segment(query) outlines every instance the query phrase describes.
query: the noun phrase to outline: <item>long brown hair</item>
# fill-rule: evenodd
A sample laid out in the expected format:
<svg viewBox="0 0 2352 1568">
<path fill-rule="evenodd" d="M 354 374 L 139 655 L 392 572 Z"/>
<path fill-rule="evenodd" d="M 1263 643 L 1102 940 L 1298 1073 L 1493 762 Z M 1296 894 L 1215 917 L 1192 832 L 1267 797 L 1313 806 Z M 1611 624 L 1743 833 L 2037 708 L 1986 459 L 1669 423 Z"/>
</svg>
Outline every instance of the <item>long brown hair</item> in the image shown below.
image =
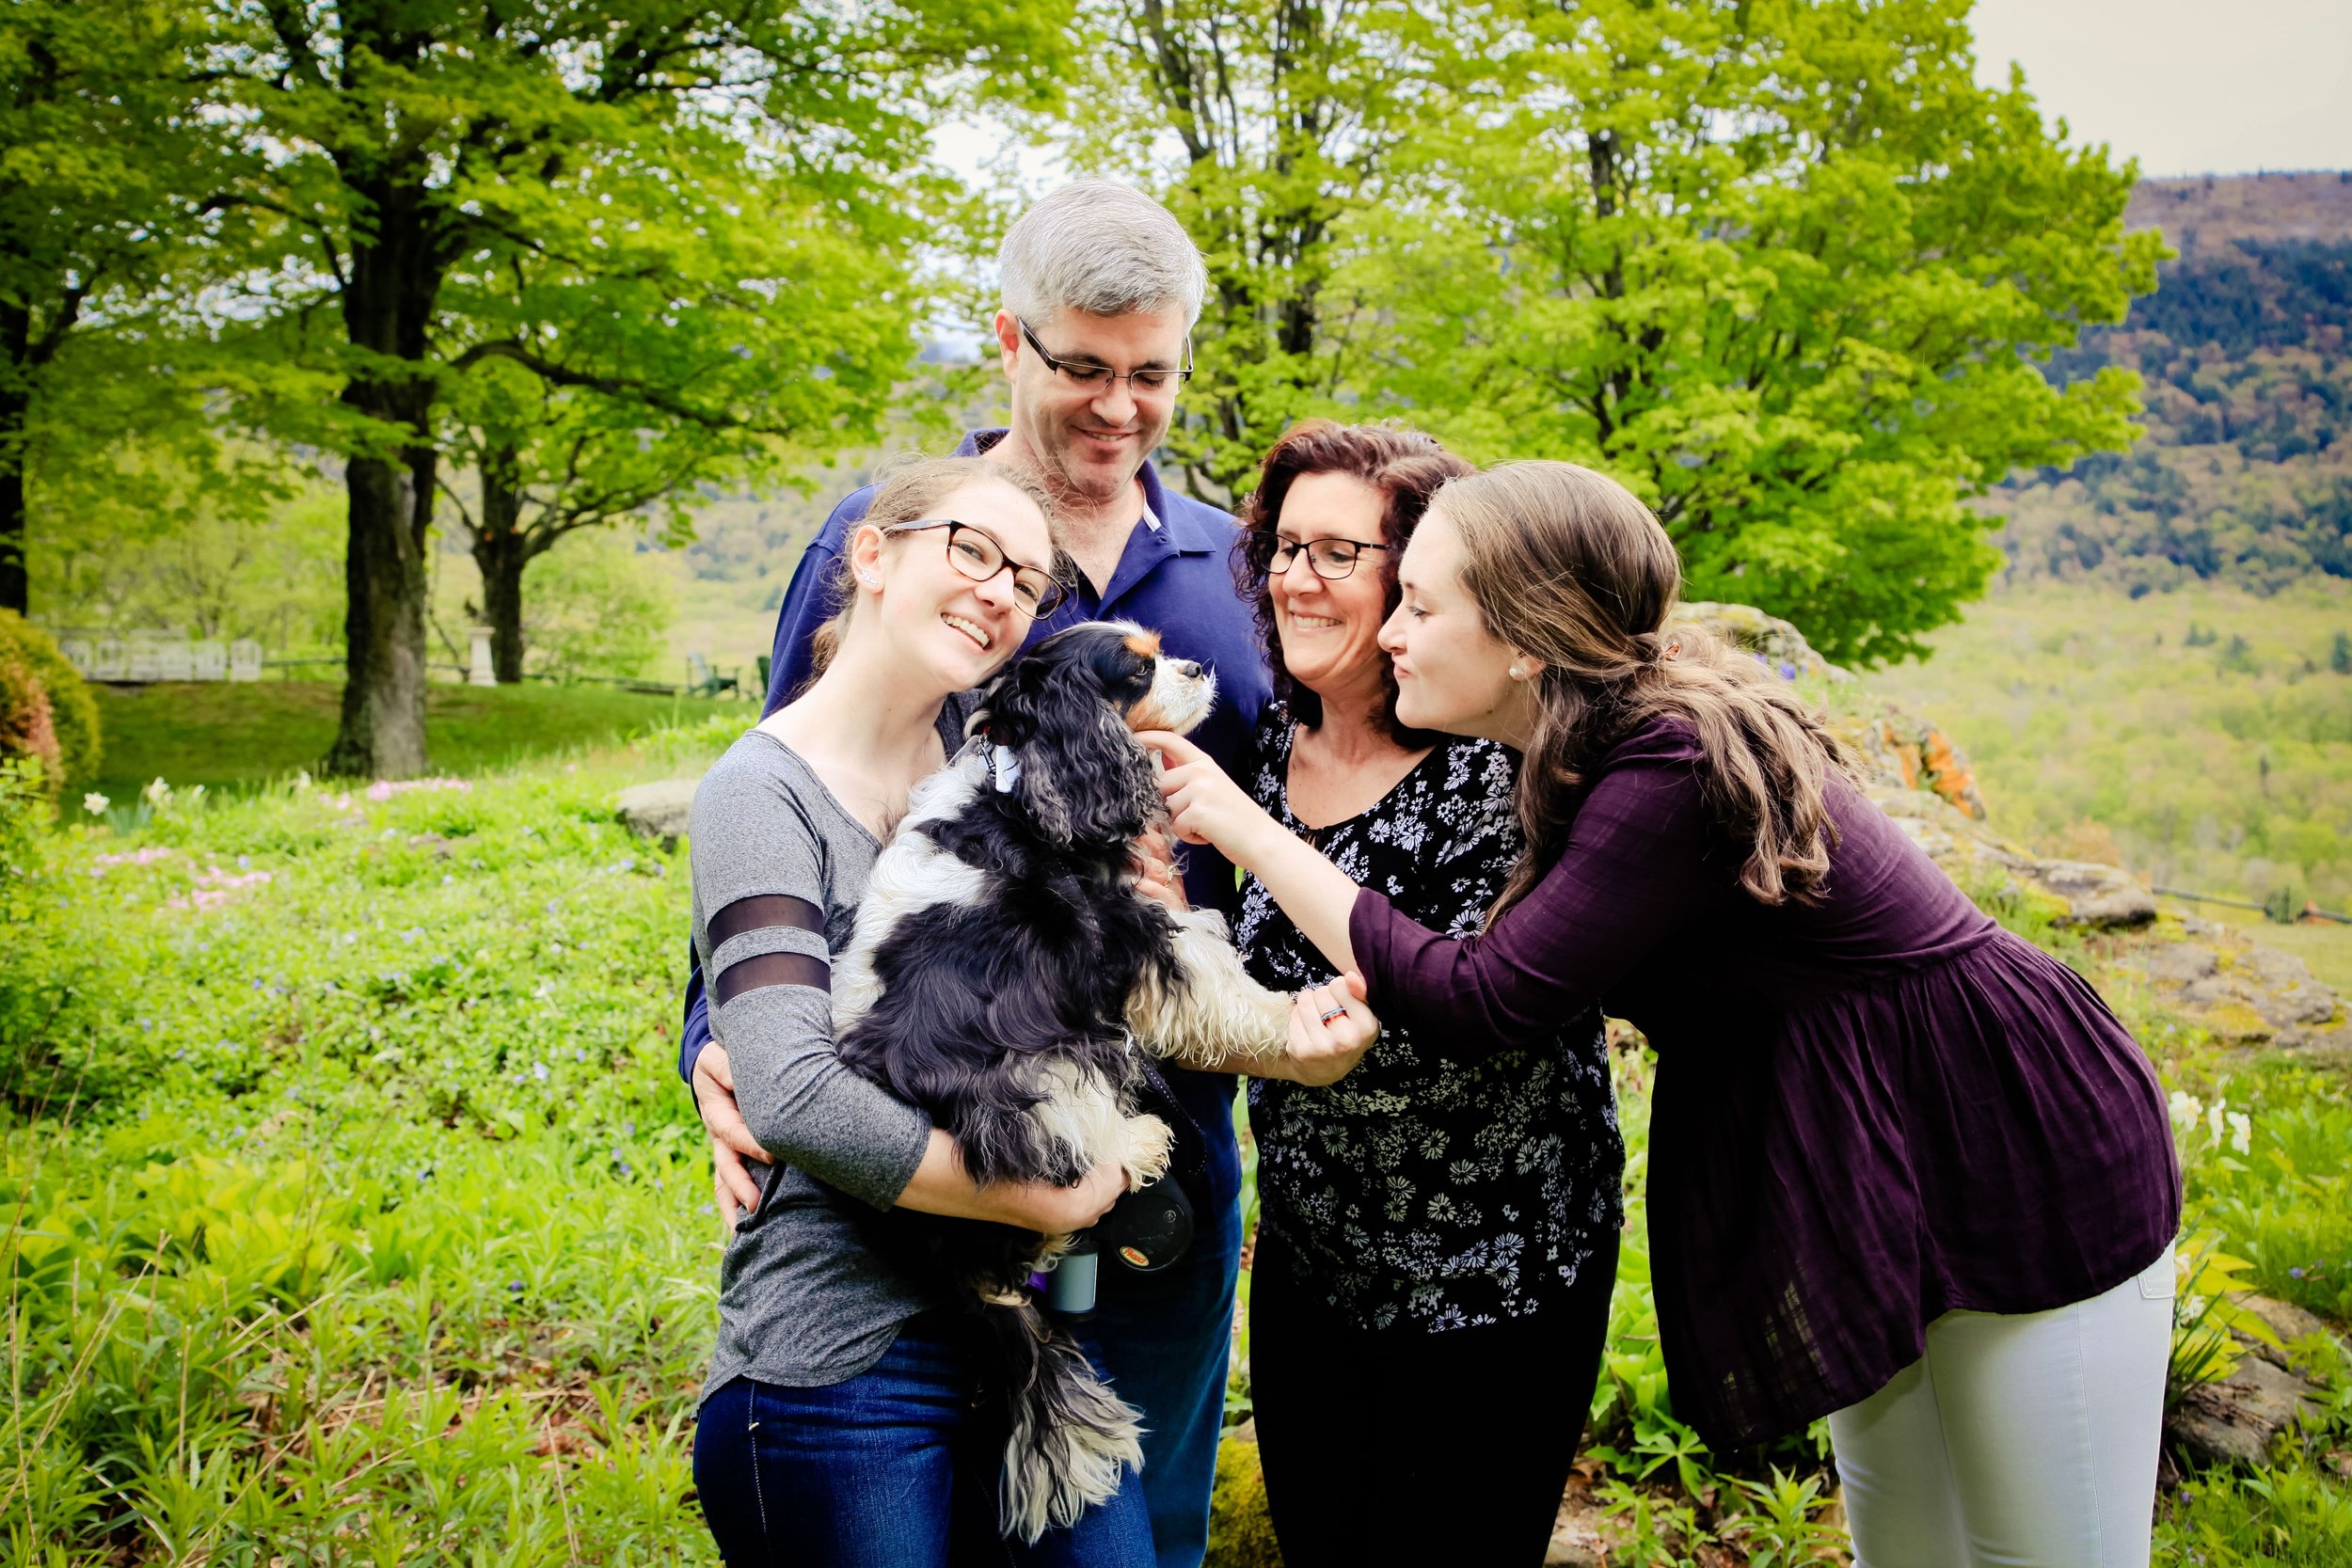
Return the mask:
<svg viewBox="0 0 2352 1568">
<path fill-rule="evenodd" d="M 1057 518 L 1055 502 L 1043 484 L 1028 473 L 979 455 L 913 458 L 889 472 L 864 516 L 851 526 L 833 563 L 824 585 L 832 602 L 839 607 L 811 636 L 811 673 L 799 690 L 803 691 L 824 672 L 839 650 L 857 605 L 850 542 L 859 528 L 869 524 L 881 528 L 925 519 L 946 498 L 972 484 L 984 482 L 1001 483 L 1034 501 L 1052 531 Z M 1067 579 L 1071 570 L 1057 543 L 1053 571 Z"/>
<path fill-rule="evenodd" d="M 1515 797 L 1526 849 L 1494 909 L 1499 913 L 1526 894 L 1561 852 L 1591 768 L 1621 736 L 1660 715 L 1688 722 L 1705 753 L 1704 800 L 1713 827 L 1743 850 L 1740 883 L 1762 904 L 1818 901 L 1838 834 L 1824 800 L 1827 780 L 1848 765 L 1821 715 L 1783 683 L 1694 627 L 1663 628 L 1681 587 L 1676 546 L 1647 507 L 1624 485 L 1592 469 L 1562 462 L 1508 463 L 1445 484 L 1431 504 L 1457 531 L 1463 548 L 1462 583 L 1492 637 L 1545 663 L 1537 678 L 1538 715 Z"/>
<path fill-rule="evenodd" d="M 1260 641 L 1271 671 L 1274 696 L 1295 721 L 1314 729 L 1324 719 L 1320 695 L 1295 680 L 1286 668 L 1277 626 L 1269 573 L 1283 506 L 1294 480 L 1313 473 L 1344 473 L 1364 482 L 1383 498 L 1379 541 L 1389 546 L 1372 556 L 1383 588 L 1383 619 L 1393 613 L 1400 599 L 1397 573 L 1401 554 L 1436 492 L 1449 480 L 1475 472 L 1471 464 L 1447 451 L 1435 437 L 1392 421 L 1350 425 L 1316 419 L 1294 424 L 1263 459 L 1260 483 L 1241 508 L 1242 530 L 1233 547 L 1231 565 L 1237 591 L 1251 605 Z M 1409 751 L 1435 745 L 1443 736 L 1404 726 L 1396 719 L 1397 686 L 1386 654 L 1382 654 L 1383 718 L 1390 737 Z"/>
</svg>

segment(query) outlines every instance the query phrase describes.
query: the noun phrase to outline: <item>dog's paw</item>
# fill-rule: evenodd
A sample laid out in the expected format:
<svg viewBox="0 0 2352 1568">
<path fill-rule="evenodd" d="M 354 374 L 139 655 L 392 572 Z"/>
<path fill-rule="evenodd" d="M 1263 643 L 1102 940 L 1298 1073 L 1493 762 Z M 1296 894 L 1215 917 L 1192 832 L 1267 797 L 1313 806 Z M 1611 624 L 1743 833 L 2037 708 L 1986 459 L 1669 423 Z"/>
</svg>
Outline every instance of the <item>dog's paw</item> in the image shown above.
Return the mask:
<svg viewBox="0 0 2352 1568">
<path fill-rule="evenodd" d="M 1126 1118 L 1128 1147 L 1121 1164 L 1127 1177 L 1129 1191 L 1136 1191 L 1164 1176 L 1172 1159 L 1174 1132 L 1169 1124 L 1156 1116 L 1139 1115 Z"/>
</svg>

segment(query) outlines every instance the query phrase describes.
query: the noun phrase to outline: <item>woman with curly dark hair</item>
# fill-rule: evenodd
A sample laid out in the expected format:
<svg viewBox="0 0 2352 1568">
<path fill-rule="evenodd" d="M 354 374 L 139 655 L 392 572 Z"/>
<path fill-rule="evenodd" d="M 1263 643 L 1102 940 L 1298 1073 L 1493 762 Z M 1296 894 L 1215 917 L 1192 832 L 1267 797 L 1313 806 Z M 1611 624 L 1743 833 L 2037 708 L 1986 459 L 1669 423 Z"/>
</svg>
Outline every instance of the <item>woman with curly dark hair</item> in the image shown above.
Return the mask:
<svg viewBox="0 0 2352 1568">
<path fill-rule="evenodd" d="M 1249 1081 L 1261 1215 L 1250 1295 L 1252 1382 L 1270 1511 L 1285 1560 L 1295 1567 L 1375 1561 L 1540 1562 L 1597 1378 L 1616 1254 L 1623 1161 L 1597 1010 L 1586 1004 L 1512 1041 L 1442 1024 L 1392 1026 L 1343 1082 Z M 1489 740 L 1441 736 L 1399 721 L 1397 681 L 1377 632 L 1398 602 L 1397 563 L 1433 493 L 1471 468 L 1426 436 L 1395 426 L 1312 422 L 1295 427 L 1267 455 L 1235 551 L 1236 586 L 1253 605 L 1275 684 L 1243 782 L 1268 818 L 1436 930 L 1473 931 L 1520 858 L 1514 753 Z M 1259 880 L 1248 879 L 1236 936 L 1255 979 L 1295 992 L 1328 978 L 1329 967 Z"/>
</svg>

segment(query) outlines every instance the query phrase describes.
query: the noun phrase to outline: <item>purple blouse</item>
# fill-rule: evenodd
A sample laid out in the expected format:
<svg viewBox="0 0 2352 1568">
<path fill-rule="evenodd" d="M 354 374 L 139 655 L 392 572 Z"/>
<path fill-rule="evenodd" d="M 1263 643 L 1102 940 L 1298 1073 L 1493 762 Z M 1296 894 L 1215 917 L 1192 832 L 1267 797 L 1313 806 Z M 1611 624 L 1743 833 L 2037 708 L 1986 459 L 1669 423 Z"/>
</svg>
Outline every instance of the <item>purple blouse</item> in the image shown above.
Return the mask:
<svg viewBox="0 0 2352 1568">
<path fill-rule="evenodd" d="M 1700 798 L 1705 757 L 1687 724 L 1661 719 L 1624 737 L 1597 767 L 1560 858 L 1536 887 L 1482 935 L 1457 939 L 1422 927 L 1369 889 L 1354 903 L 1349 934 L 1377 1012 L 1441 1037 L 1495 1049 L 1546 1040 L 1594 999 L 1644 1030 L 1660 1055 L 1649 1149 L 1649 1225 L 1655 1297 L 1677 1412 L 1719 1449 L 1764 1441 L 1868 1396 L 1922 1354 L 1924 1325 L 1949 1308 L 2021 1313 L 2059 1307 L 2108 1290 L 2153 1262 L 2177 1231 L 2182 1183 L 2160 1085 L 2141 1050 L 2083 978 L 1989 919 L 1856 788 L 1833 782 L 1828 807 L 1840 833 L 1820 903 L 1759 904 L 1738 885 L 1740 853 L 1709 829 Z"/>
</svg>

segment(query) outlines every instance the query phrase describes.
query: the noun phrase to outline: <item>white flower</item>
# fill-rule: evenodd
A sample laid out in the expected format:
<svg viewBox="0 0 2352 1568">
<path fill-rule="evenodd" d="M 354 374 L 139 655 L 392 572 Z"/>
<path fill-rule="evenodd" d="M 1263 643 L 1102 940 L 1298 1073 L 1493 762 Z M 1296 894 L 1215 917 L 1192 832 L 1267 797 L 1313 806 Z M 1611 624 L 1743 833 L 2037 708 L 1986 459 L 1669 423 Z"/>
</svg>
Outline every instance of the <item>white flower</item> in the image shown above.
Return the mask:
<svg viewBox="0 0 2352 1568">
<path fill-rule="evenodd" d="M 2232 1131 L 2230 1139 L 2231 1147 L 2241 1155 L 2250 1153 L 2250 1118 L 2247 1114 L 2232 1112 L 2228 1114 L 2227 1120 Z"/>
<path fill-rule="evenodd" d="M 306 769 L 298 769 L 293 781 L 293 788 L 298 792 L 306 791 L 312 787 L 312 780 Z"/>
<path fill-rule="evenodd" d="M 2169 1115 L 2177 1132 L 2186 1134 L 2202 1116 L 2203 1108 L 2201 1101 L 2185 1091 L 2176 1089 L 2169 1095 L 2168 1103 Z"/>
<path fill-rule="evenodd" d="M 159 776 L 142 790 L 142 796 L 154 807 L 160 809 L 169 801 L 173 791 L 163 777 Z"/>
<path fill-rule="evenodd" d="M 84 796 L 83 804 L 86 812 L 93 816 L 100 816 L 106 812 L 110 804 L 108 797 L 98 792 L 88 792 Z"/>
<path fill-rule="evenodd" d="M 2215 1142 L 2219 1143 L 2224 1135 L 2224 1122 L 2226 1101 L 2217 1101 L 2208 1111 L 2206 1120 L 2208 1132 Z"/>
<path fill-rule="evenodd" d="M 189 793 L 186 799 L 189 804 L 198 804 L 201 802 L 206 791 L 206 785 L 199 784 Z"/>
</svg>

